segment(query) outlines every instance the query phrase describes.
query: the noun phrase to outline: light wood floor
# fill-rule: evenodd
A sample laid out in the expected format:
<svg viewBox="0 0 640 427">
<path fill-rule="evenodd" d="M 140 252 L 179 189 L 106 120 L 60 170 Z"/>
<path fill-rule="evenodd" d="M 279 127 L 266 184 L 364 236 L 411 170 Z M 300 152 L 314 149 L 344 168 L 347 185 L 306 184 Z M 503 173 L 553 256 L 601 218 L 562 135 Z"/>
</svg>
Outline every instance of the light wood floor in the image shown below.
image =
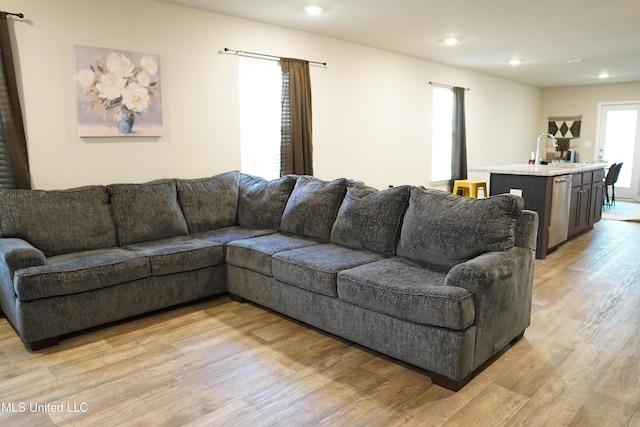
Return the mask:
<svg viewBox="0 0 640 427">
<path fill-rule="evenodd" d="M 434 385 L 422 372 L 248 303 L 240 304 L 221 297 L 88 332 L 62 340 L 58 346 L 38 353 L 28 353 L 4 318 L 0 322 L 0 426 L 54 425 L 245 426 L 277 425 L 378 426 L 396 425 L 433 426 L 447 425 L 460 426 L 640 426 L 640 223 L 602 220 L 594 230 L 569 243 L 536 264 L 532 323 L 524 337 L 457 394 Z"/>
</svg>

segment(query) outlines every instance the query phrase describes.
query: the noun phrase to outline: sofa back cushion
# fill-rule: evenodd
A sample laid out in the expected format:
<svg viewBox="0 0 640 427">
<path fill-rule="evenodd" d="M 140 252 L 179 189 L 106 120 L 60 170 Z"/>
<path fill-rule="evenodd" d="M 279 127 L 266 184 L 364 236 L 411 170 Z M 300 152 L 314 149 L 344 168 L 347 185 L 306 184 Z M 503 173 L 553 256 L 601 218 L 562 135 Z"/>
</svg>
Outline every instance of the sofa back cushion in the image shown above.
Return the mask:
<svg viewBox="0 0 640 427">
<path fill-rule="evenodd" d="M 343 178 L 330 181 L 324 181 L 311 176 L 300 176 L 286 205 L 282 218 L 282 231 L 329 241 L 331 232 L 340 205 L 345 195 L 347 181 Z"/>
<path fill-rule="evenodd" d="M 182 179 L 176 181 L 179 201 L 188 226 L 189 233 L 194 233 L 232 226 L 237 224 L 237 219 L 239 175 L 239 171 L 233 171 L 211 177 L 196 179 Z"/>
<path fill-rule="evenodd" d="M 360 183 L 348 186 L 346 195 L 339 209 L 331 234 L 331 241 L 339 244 L 357 249 L 364 249 L 387 255 L 394 255 L 396 243 L 405 209 L 409 198 L 410 190 L 409 186 L 394 187 L 380 191 Z"/>
<path fill-rule="evenodd" d="M 414 187 L 411 191 L 408 208 L 405 214 L 397 250 L 397 254 L 404 257 L 445 267 L 451 267 L 488 251 L 502 251 L 513 247 L 515 242 L 515 225 L 525 203 L 521 197 L 508 194 L 494 196 L 484 199 L 477 199 L 454 195 L 443 191 L 418 188 Z"/>
<path fill-rule="evenodd" d="M 188 234 L 187 224 L 178 202 L 175 180 L 158 180 L 140 184 L 112 184 L 107 187 L 111 197 L 113 219 L 120 245 L 124 245 Z"/>
<path fill-rule="evenodd" d="M 238 218 L 238 223 L 242 226 L 251 228 L 279 230 L 284 209 L 294 187 L 296 180 L 296 176 L 286 176 L 270 181 L 263 178 L 246 174 L 241 174 L 239 185 Z"/>
<path fill-rule="evenodd" d="M 116 233 L 109 209 L 109 196 L 104 186 L 89 186 L 66 190 L 24 190 L 0 189 L 0 232 L 3 237 L 14 237 L 24 239 L 43 252 L 47 257 L 80 251 L 105 248 L 117 246 Z"/>
</svg>

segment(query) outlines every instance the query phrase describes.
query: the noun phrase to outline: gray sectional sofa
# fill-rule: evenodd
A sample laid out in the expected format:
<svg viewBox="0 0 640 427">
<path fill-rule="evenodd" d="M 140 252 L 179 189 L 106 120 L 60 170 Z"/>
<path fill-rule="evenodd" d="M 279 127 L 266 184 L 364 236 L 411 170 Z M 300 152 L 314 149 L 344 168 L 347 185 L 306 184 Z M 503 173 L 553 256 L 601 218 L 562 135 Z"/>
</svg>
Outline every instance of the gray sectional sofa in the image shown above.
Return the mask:
<svg viewBox="0 0 640 427">
<path fill-rule="evenodd" d="M 427 370 L 435 383 L 456 390 L 465 385 L 484 364 L 521 335 L 529 324 L 538 214 L 523 209 L 523 199 L 512 195 L 501 195 L 479 200 L 417 187 L 401 186 L 379 191 L 356 181 L 341 179 L 326 182 L 311 176 L 287 176 L 270 181 L 235 171 L 200 179 L 169 179 L 140 184 L 118 184 L 62 190 L 0 190 L 0 308 L 22 339 L 32 350 L 54 345 L 62 335 L 163 308 L 227 292 L 238 302 L 245 299 L 397 359 Z"/>
</svg>

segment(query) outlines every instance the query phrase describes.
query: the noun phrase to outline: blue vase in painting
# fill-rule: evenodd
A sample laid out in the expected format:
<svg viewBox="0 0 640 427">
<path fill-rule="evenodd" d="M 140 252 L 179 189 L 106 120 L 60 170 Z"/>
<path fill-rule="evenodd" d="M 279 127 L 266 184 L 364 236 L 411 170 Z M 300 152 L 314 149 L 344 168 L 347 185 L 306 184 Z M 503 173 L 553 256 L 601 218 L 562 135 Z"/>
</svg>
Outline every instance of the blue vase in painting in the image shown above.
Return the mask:
<svg viewBox="0 0 640 427">
<path fill-rule="evenodd" d="M 119 133 L 124 134 L 129 134 L 133 132 L 132 130 L 134 123 L 134 112 L 123 105 L 121 107 L 114 109 L 114 117 L 115 123 Z"/>
</svg>

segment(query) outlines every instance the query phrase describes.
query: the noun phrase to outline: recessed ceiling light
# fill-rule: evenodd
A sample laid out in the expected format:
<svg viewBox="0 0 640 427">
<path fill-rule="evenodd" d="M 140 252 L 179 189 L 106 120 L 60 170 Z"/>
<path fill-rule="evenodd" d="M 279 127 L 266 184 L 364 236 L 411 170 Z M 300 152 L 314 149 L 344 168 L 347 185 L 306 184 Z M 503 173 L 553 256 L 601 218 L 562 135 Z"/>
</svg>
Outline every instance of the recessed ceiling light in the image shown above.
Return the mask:
<svg viewBox="0 0 640 427">
<path fill-rule="evenodd" d="M 322 7 L 317 5 L 311 5 L 304 7 L 304 10 L 307 14 L 312 15 L 318 15 L 322 13 L 324 11 Z"/>
<path fill-rule="evenodd" d="M 446 45 L 456 45 L 459 41 L 459 39 L 455 37 L 446 37 L 448 38 L 444 38 L 443 41 Z"/>
<path fill-rule="evenodd" d="M 606 72 L 603 72 L 598 75 L 598 77 L 601 79 L 605 79 L 609 77 L 610 75 L 610 74 Z"/>
<path fill-rule="evenodd" d="M 520 65 L 522 61 L 518 59 L 511 59 L 510 61 L 509 59 L 509 64 L 513 66 L 515 66 Z"/>
</svg>

